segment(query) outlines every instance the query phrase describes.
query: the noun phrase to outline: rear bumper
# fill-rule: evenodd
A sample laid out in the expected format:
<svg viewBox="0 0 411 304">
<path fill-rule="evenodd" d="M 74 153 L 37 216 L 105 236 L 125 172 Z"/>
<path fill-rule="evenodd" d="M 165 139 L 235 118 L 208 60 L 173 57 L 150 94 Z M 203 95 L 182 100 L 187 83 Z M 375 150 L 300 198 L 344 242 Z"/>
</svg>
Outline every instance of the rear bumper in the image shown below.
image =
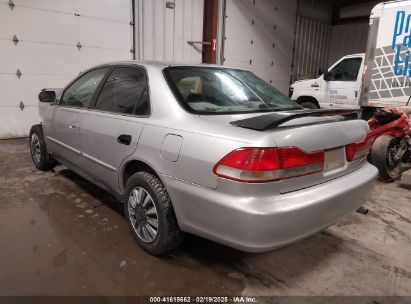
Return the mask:
<svg viewBox="0 0 411 304">
<path fill-rule="evenodd" d="M 244 251 L 255 252 L 266 251 L 286 245 L 313 234 L 326 228 L 363 205 L 377 178 L 377 169 L 367 162 L 363 167 L 347 175 L 316 186 L 276 196 L 262 196 L 240 197 L 233 194 L 222 193 L 216 190 L 205 188 L 166 176 L 162 176 L 172 199 L 176 215 L 180 226 L 183 231 L 189 232 Z"/>
</svg>

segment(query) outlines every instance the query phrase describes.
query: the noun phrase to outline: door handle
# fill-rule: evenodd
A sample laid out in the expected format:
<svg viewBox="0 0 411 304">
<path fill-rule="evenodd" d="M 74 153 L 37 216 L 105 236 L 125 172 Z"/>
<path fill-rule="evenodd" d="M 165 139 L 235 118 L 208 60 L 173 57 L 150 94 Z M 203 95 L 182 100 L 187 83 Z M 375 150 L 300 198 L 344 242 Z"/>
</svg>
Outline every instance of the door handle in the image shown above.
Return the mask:
<svg viewBox="0 0 411 304">
<path fill-rule="evenodd" d="M 77 127 L 74 125 L 69 125 L 70 130 L 71 129 L 75 129 Z"/>
<path fill-rule="evenodd" d="M 123 134 L 121 135 L 117 138 L 118 143 L 126 145 L 130 145 L 131 141 L 132 141 L 132 137 L 131 135 Z"/>
<path fill-rule="evenodd" d="M 211 45 L 212 43 L 213 42 L 199 41 L 187 41 L 187 45 L 188 44 L 192 46 L 195 44 L 207 45 Z"/>
</svg>

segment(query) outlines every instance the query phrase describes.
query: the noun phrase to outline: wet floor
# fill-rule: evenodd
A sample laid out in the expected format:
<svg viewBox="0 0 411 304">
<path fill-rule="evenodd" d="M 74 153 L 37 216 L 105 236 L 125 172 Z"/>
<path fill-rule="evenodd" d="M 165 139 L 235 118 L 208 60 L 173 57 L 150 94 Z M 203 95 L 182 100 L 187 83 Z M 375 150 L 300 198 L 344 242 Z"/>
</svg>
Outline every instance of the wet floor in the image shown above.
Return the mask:
<svg viewBox="0 0 411 304">
<path fill-rule="evenodd" d="M 36 170 L 31 162 L 26 139 L 0 141 L 0 295 L 247 295 L 411 295 L 411 190 L 402 188 L 397 184 L 378 184 L 367 206 L 371 210 L 368 215 L 353 214 L 327 230 L 303 241 L 282 249 L 262 254 L 247 254 L 189 235 L 180 249 L 163 258 L 152 257 L 137 246 L 124 219 L 121 205 L 108 194 L 68 170 L 57 172 L 43 172 Z"/>
</svg>

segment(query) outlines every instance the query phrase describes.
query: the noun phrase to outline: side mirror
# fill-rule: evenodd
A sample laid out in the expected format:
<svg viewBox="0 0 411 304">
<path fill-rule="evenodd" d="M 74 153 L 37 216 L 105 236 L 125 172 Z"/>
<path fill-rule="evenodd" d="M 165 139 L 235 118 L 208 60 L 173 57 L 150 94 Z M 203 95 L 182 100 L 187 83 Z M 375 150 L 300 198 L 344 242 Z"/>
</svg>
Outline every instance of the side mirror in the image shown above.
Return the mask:
<svg viewBox="0 0 411 304">
<path fill-rule="evenodd" d="M 53 102 L 56 100 L 56 93 L 55 91 L 43 89 L 39 94 L 38 98 L 40 102 L 52 103 Z"/>
</svg>

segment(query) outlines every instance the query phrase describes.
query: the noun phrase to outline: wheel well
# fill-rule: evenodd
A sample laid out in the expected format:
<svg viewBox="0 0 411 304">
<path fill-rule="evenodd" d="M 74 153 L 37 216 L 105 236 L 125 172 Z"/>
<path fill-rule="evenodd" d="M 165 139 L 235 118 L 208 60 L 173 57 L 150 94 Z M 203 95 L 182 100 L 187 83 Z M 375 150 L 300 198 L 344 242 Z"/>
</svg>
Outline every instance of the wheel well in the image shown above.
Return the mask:
<svg viewBox="0 0 411 304">
<path fill-rule="evenodd" d="M 42 130 L 40 131 L 43 131 L 42 128 L 43 130 L 41 122 L 40 124 L 36 124 L 32 125 L 30 131 L 34 130 L 37 126 L 38 127 Z"/>
<path fill-rule="evenodd" d="M 158 176 L 154 170 L 150 166 L 145 163 L 141 161 L 135 160 L 131 160 L 133 161 L 128 162 L 125 167 L 123 171 L 123 176 L 122 183 L 125 188 L 126 185 L 128 180 L 131 176 L 137 172 L 144 171 L 149 172 L 153 174 L 158 177 Z"/>
<path fill-rule="evenodd" d="M 303 103 L 304 102 L 309 102 L 313 103 L 318 106 L 319 109 L 320 107 L 319 103 L 314 97 L 310 96 L 301 96 L 297 98 L 296 102 L 299 104 Z"/>
</svg>

